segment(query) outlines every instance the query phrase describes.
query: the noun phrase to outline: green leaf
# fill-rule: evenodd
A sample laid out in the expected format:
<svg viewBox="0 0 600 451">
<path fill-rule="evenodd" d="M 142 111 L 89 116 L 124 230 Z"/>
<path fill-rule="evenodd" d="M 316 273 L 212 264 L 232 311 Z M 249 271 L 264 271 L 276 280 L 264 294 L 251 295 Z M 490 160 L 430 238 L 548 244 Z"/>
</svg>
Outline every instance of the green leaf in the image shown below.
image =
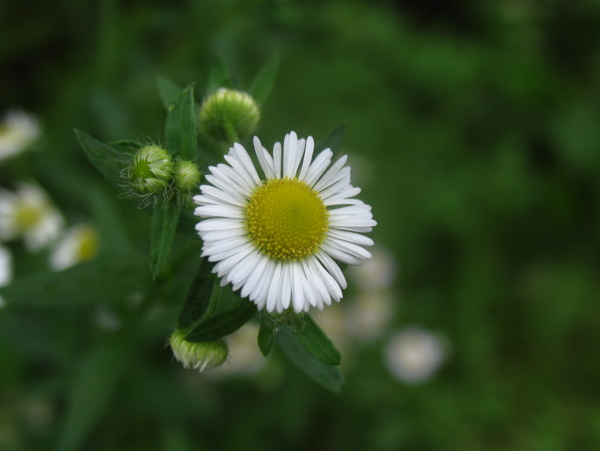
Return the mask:
<svg viewBox="0 0 600 451">
<path fill-rule="evenodd" d="M 242 300 L 229 309 L 211 316 L 207 315 L 192 326 L 189 333 L 185 339 L 190 342 L 204 342 L 217 340 L 236 331 L 253 317 L 257 310 L 255 305 L 251 302 L 247 300 Z"/>
<path fill-rule="evenodd" d="M 341 355 L 327 336 L 308 314 L 305 314 L 300 319 L 289 325 L 280 326 L 295 336 L 295 337 L 309 353 L 323 363 L 329 365 L 339 365 L 341 361 Z"/>
<path fill-rule="evenodd" d="M 185 329 L 190 327 L 193 323 L 201 318 L 209 310 L 209 306 L 217 304 L 221 293 L 220 288 L 211 274 L 212 266 L 207 259 L 203 258 L 196 274 L 190 286 L 185 303 L 180 312 L 178 320 L 178 329 Z"/>
<path fill-rule="evenodd" d="M 213 65 L 210 72 L 209 77 L 207 88 L 209 94 L 216 92 L 220 87 L 231 88 L 230 74 L 229 70 L 225 61 L 221 55 L 219 56 Z"/>
<path fill-rule="evenodd" d="M 261 324 L 258 335 L 258 346 L 262 354 L 266 357 L 270 352 L 272 348 L 273 342 L 273 330 L 269 322 L 263 321 Z"/>
<path fill-rule="evenodd" d="M 182 90 L 176 83 L 166 77 L 158 76 L 157 79 L 157 85 L 159 93 L 160 98 L 163 105 L 168 111 L 170 105 L 175 102 L 175 101 Z"/>
<path fill-rule="evenodd" d="M 83 360 L 78 364 L 78 368 L 68 394 L 66 417 L 61 432 L 57 450 L 64 451 L 71 451 L 83 448 L 86 438 L 107 408 L 126 360 L 128 347 L 123 345 L 120 340 L 113 340 L 102 343 L 98 343 Z"/>
<path fill-rule="evenodd" d="M 334 129 L 324 138 L 319 141 L 315 146 L 315 153 L 328 148 L 332 151 L 334 155 L 342 150 L 342 145 L 345 132 L 345 124 L 342 123 Z"/>
<path fill-rule="evenodd" d="M 196 161 L 196 145 L 197 137 L 194 92 L 194 88 L 191 84 L 179 94 L 174 102 L 169 105 L 165 129 L 166 147 L 172 154 L 177 155 L 186 160 Z"/>
<path fill-rule="evenodd" d="M 129 295 L 148 285 L 149 281 L 146 258 L 136 253 L 128 253 L 99 258 L 94 261 L 86 262 L 60 272 L 48 272 L 21 277 L 16 279 L 10 286 L 0 287 L 0 294 L 9 305 L 22 306 L 51 307 L 72 307 L 87 306 L 110 302 L 121 302 Z"/>
<path fill-rule="evenodd" d="M 122 154 L 109 145 L 97 140 L 86 133 L 79 130 L 74 130 L 78 141 L 85 155 L 95 168 L 114 184 L 118 185 L 122 167 L 120 163 L 123 158 Z"/>
<path fill-rule="evenodd" d="M 276 80 L 279 68 L 280 59 L 279 54 L 275 54 L 265 63 L 253 81 L 250 88 L 250 93 L 257 103 L 261 105 L 265 103 L 268 99 Z"/>
<path fill-rule="evenodd" d="M 314 357 L 292 333 L 285 328 L 277 328 L 274 332 L 274 342 L 279 347 L 289 360 L 308 376 L 325 388 L 334 392 L 339 393 L 345 381 L 344 375 L 339 367 L 325 364 Z"/>
<path fill-rule="evenodd" d="M 173 243 L 180 214 L 180 207 L 173 199 L 156 206 L 153 211 L 151 226 L 151 239 L 150 264 L 152 275 L 154 279 L 163 269 L 169 257 Z"/>
</svg>

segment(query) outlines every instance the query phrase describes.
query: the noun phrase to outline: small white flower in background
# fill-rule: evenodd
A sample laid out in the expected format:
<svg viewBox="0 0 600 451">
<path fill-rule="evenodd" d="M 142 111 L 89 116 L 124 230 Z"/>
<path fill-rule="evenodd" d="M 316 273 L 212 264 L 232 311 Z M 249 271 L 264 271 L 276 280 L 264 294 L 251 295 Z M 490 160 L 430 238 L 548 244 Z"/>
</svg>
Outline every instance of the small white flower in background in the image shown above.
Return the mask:
<svg viewBox="0 0 600 451">
<path fill-rule="evenodd" d="M 20 110 L 13 110 L 6 113 L 0 125 L 0 161 L 4 160 L 19 154 L 31 146 L 39 137 L 41 133 L 40 127 L 36 118 Z"/>
<path fill-rule="evenodd" d="M 225 157 L 227 163 L 211 167 L 205 179 L 211 184 L 200 186 L 202 194 L 194 197 L 197 207 L 194 213 L 204 219 L 195 226 L 204 242 L 202 254 L 216 264 L 214 269 L 223 284 L 231 284 L 234 290 L 239 290 L 242 298 L 248 298 L 256 304 L 259 310 L 264 308 L 269 312 L 281 312 L 291 307 L 298 313 L 314 307 L 321 310 L 333 300 L 339 301 L 347 285 L 345 277 L 334 259 L 350 265 L 359 265 L 372 256 L 364 247 L 373 245 L 373 241 L 362 234 L 370 232 L 376 224 L 372 217 L 371 207 L 355 197 L 361 190 L 350 185 L 350 167 L 344 167 L 348 156 L 343 156 L 332 165 L 333 152 L 326 148 L 313 159 L 314 138 L 301 139 L 293 132 L 285 136 L 284 144 L 276 143 L 271 155 L 262 145 L 258 138 L 254 137 L 254 148 L 263 176 L 259 174 L 245 148 L 236 142 Z"/>
<path fill-rule="evenodd" d="M 347 325 L 349 334 L 361 341 L 366 342 L 371 341 L 380 337 L 385 333 L 393 317 L 396 298 L 393 293 L 388 290 L 376 290 L 372 291 L 359 292 L 355 295 L 347 310 Z"/>
<path fill-rule="evenodd" d="M 389 340 L 385 347 L 385 351 L 386 363 L 390 372 L 395 378 L 408 383 L 416 383 L 424 381 L 433 375 L 443 363 L 446 357 L 446 350 L 444 344 L 441 339 L 430 332 L 424 329 L 418 327 L 412 326 L 394 334 Z"/>
<path fill-rule="evenodd" d="M 51 202 L 45 192 L 39 186 L 29 183 L 22 183 L 14 193 L 0 188 L 0 240 L 10 240 L 22 237 L 27 248 L 31 251 L 36 251 L 53 242 L 59 235 L 63 227 L 64 221 L 61 215 Z"/>
<path fill-rule="evenodd" d="M 12 258 L 10 252 L 6 247 L 0 246 L 0 287 L 8 285 L 12 279 Z"/>
<path fill-rule="evenodd" d="M 257 373 L 264 367 L 266 360 L 256 344 L 259 328 L 257 324 L 249 322 L 227 337 L 226 341 L 229 348 L 229 358 L 226 364 L 217 370 L 216 374 L 220 375 L 230 374 L 228 375 L 250 376 Z"/>
<path fill-rule="evenodd" d="M 361 265 L 349 268 L 349 273 L 351 274 L 352 280 L 359 289 L 366 291 L 384 289 L 390 288 L 392 284 L 397 271 L 397 267 L 396 262 L 392 254 L 385 248 L 381 246 L 376 246 L 371 250 L 372 258 Z"/>
<path fill-rule="evenodd" d="M 64 235 L 55 245 L 50 256 L 50 263 L 52 268 L 58 271 L 68 268 L 78 263 L 92 259 L 97 255 L 98 249 L 98 235 L 96 230 L 91 224 L 80 224 L 72 227 L 66 231 Z"/>
</svg>

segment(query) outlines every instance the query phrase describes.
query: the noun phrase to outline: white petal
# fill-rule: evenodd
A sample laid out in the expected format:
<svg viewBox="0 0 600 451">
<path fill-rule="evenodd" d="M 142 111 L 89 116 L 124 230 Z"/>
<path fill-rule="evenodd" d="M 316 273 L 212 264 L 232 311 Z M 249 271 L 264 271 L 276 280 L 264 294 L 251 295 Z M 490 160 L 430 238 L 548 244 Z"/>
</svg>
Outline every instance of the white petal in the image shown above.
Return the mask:
<svg viewBox="0 0 600 451">
<path fill-rule="evenodd" d="M 282 154 L 282 150 L 280 142 L 276 142 L 274 146 L 273 155 L 274 164 L 275 170 L 275 177 L 277 178 L 281 178 L 281 172 Z"/>
<path fill-rule="evenodd" d="M 249 254 L 252 252 L 253 248 L 252 246 L 247 246 L 241 248 L 236 252 L 224 259 L 217 263 L 213 269 L 213 272 L 217 274 L 220 278 L 227 274 Z"/>
<path fill-rule="evenodd" d="M 372 258 L 372 254 L 368 251 L 362 247 L 353 243 L 338 239 L 339 238 L 328 237 L 323 244 L 334 247 L 355 257 L 365 260 Z"/>
<path fill-rule="evenodd" d="M 244 214 L 242 209 L 238 207 L 223 205 L 204 205 L 196 208 L 194 212 L 195 215 L 205 218 L 215 218 L 219 217 L 224 218 L 235 218 L 240 219 L 244 218 Z"/>
<path fill-rule="evenodd" d="M 260 184 L 260 179 L 253 162 L 252 161 L 246 150 L 241 144 L 235 143 L 234 146 L 234 155 L 243 166 L 246 171 L 251 177 L 255 184 Z"/>
<path fill-rule="evenodd" d="M 201 237 L 205 242 L 218 241 L 229 239 L 231 238 L 242 237 L 246 236 L 246 232 L 245 229 L 227 229 L 223 230 L 214 231 L 202 234 Z"/>
<path fill-rule="evenodd" d="M 276 304 L 281 295 L 282 289 L 281 284 L 281 280 L 283 269 L 283 262 L 277 262 L 273 276 L 271 282 L 268 293 L 267 298 L 266 308 L 268 312 L 272 312 L 275 310 Z"/>
<path fill-rule="evenodd" d="M 283 155 L 283 177 L 293 178 L 292 172 L 294 163 L 296 159 L 296 155 L 298 142 L 297 136 L 295 132 L 291 132 L 290 134 L 286 135 L 284 142 Z"/>
<path fill-rule="evenodd" d="M 306 175 L 310 166 L 314 149 L 314 140 L 311 135 L 307 138 L 306 145 L 302 166 L 298 178 L 301 180 L 305 180 Z"/>
<path fill-rule="evenodd" d="M 255 267 L 251 272 L 246 282 L 242 288 L 242 290 L 240 294 L 242 298 L 248 297 L 253 290 L 257 283 L 265 277 L 264 273 L 267 265 L 268 259 L 264 258 L 258 258 L 258 261 Z"/>
<path fill-rule="evenodd" d="M 364 261 L 364 259 L 359 258 L 353 255 L 347 253 L 338 247 L 337 246 L 333 246 L 327 243 L 323 243 L 321 246 L 321 249 L 332 257 L 344 263 L 352 265 L 358 265 Z"/>
<path fill-rule="evenodd" d="M 327 232 L 328 236 L 340 239 L 349 242 L 357 244 L 364 246 L 372 246 L 374 243 L 372 239 L 368 237 L 361 234 L 339 230 L 332 229 Z"/>
<path fill-rule="evenodd" d="M 334 279 L 339 286 L 343 289 L 347 288 L 347 283 L 344 275 L 337 263 L 328 255 L 323 252 L 320 252 L 315 255 L 321 264 L 322 264 L 326 271 L 325 272 L 329 273 Z"/>
<path fill-rule="evenodd" d="M 271 156 L 262 145 L 258 137 L 254 137 L 253 143 L 254 145 L 256 155 L 260 165 L 266 178 L 269 179 L 275 178 L 275 173 L 274 164 L 273 160 Z"/>
<path fill-rule="evenodd" d="M 294 310 L 297 314 L 305 309 L 304 286 L 307 282 L 303 273 L 299 266 L 293 266 L 293 274 L 294 284 L 293 288 L 292 299 Z"/>
<path fill-rule="evenodd" d="M 289 307 L 291 299 L 292 287 L 292 270 L 293 272 L 292 264 L 284 265 L 284 271 L 282 281 L 282 291 L 280 300 L 278 303 L 278 313 Z"/>
<path fill-rule="evenodd" d="M 326 149 L 320 153 L 312 163 L 304 180 L 307 185 L 311 187 L 313 186 L 329 165 L 331 161 L 332 153 L 330 149 Z"/>
<path fill-rule="evenodd" d="M 331 181 L 335 179 L 339 180 L 341 178 L 339 175 L 340 173 L 345 175 L 350 173 L 350 169 L 349 167 L 341 169 L 346 162 L 348 157 L 347 155 L 344 155 L 336 161 L 331 167 L 320 179 L 314 186 L 314 190 L 320 191 L 335 182 Z"/>
<path fill-rule="evenodd" d="M 244 226 L 243 222 L 238 219 L 220 218 L 212 218 L 210 219 L 203 220 L 196 224 L 195 229 L 201 232 L 204 232 L 229 229 L 236 229 L 243 228 Z"/>
</svg>

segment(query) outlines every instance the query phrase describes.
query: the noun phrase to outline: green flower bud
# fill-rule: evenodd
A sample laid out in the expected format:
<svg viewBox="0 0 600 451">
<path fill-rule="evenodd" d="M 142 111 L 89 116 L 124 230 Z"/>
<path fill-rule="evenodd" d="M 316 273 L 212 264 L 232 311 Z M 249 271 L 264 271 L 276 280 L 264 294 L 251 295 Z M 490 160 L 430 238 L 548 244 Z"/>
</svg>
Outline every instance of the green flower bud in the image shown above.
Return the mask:
<svg viewBox="0 0 600 451">
<path fill-rule="evenodd" d="M 199 168 L 194 162 L 187 160 L 178 160 L 174 167 L 173 177 L 175 188 L 181 192 L 186 193 L 198 188 L 200 181 L 201 174 Z"/>
<path fill-rule="evenodd" d="M 220 88 L 218 91 L 206 98 L 201 107 L 199 115 L 202 129 L 208 136 L 215 140 L 220 141 L 230 142 L 242 140 L 252 135 L 256 129 L 260 118 L 260 112 L 258 106 L 252 97 L 246 93 L 230 89 Z"/>
<path fill-rule="evenodd" d="M 191 368 L 199 370 L 200 372 L 221 366 L 226 360 L 228 355 L 228 346 L 222 338 L 211 342 L 193 343 L 185 340 L 186 332 L 180 329 L 176 329 L 172 334 L 169 340 L 169 343 L 176 359 L 183 364 L 184 368 Z"/>
<path fill-rule="evenodd" d="M 160 146 L 156 145 L 149 145 L 139 149 L 134 156 L 130 166 L 127 170 L 127 176 L 131 185 L 132 190 L 141 195 L 155 194 L 167 188 L 170 182 L 173 169 L 173 162 L 171 156 L 167 150 Z"/>
</svg>

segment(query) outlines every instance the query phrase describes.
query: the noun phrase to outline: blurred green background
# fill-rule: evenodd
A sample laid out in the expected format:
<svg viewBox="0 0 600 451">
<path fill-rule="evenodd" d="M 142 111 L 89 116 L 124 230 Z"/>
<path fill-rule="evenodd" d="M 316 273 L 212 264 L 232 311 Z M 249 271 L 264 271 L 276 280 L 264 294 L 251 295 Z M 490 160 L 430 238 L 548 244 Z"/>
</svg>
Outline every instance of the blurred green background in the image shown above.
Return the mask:
<svg viewBox="0 0 600 451">
<path fill-rule="evenodd" d="M 373 340 L 352 342 L 345 350 L 347 383 L 339 396 L 325 391 L 274 354 L 264 369 L 250 376 L 209 377 L 181 369 L 164 345 L 171 325 L 160 323 L 133 342 L 110 339 L 120 332 L 98 326 L 97 309 L 7 308 L 0 311 L 0 450 L 49 450 L 64 442 L 85 450 L 536 450 L 600 450 L 600 216 L 600 5 L 597 1 L 535 0 L 264 1 L 4 0 L 0 3 L 0 105 L 4 111 L 17 105 L 39 117 L 45 130 L 39 148 L 0 170 L 2 187 L 10 187 L 23 178 L 33 178 L 46 188 L 67 218 L 98 218 L 98 191 L 118 215 L 131 242 L 148 243 L 148 219 L 101 178 L 83 157 L 71 130 L 79 128 L 102 140 L 161 138 L 165 114 L 156 89 L 156 76 L 167 76 L 182 85 L 195 82 L 200 102 L 211 65 L 221 54 L 241 88 L 247 87 L 257 70 L 275 52 L 281 53 L 280 73 L 257 133 L 268 148 L 292 129 L 302 136 L 322 137 L 342 121 L 347 125 L 344 148 L 352 157 L 354 184 L 363 187 L 361 198 L 371 205 L 378 224 L 371 237 L 393 256 L 399 270 L 391 287 L 393 317 Z M 394 378 L 386 366 L 383 347 L 393 331 L 416 324 L 444 337 L 448 349 L 445 363 L 428 380 L 411 384 Z M 83 404 L 92 408 L 78 422 L 67 414 L 81 363 L 95 359 L 103 372 Z M 39 268 L 33 258 L 14 245 L 15 278 Z M 119 346 L 118 360 L 107 362 L 102 353 L 109 346 Z M 346 304 L 330 307 L 339 311 L 352 305 L 353 285 Z M 63 438 L 67 422 L 75 423 L 68 439 Z"/>
</svg>

